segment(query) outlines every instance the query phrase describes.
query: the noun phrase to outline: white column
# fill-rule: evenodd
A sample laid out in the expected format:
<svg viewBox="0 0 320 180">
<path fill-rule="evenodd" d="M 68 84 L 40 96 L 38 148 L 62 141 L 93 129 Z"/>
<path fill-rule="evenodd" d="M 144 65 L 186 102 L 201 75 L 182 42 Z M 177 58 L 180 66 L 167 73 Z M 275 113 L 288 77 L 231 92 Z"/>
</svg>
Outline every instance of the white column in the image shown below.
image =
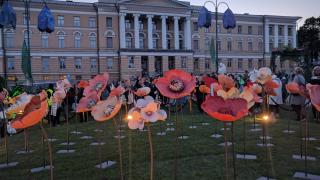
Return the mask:
<svg viewBox="0 0 320 180">
<path fill-rule="evenodd" d="M 274 48 L 278 48 L 278 44 L 279 46 L 278 42 L 279 44 L 279 36 L 278 31 L 279 33 L 279 28 L 277 24 L 275 24 L 274 27 Z"/>
<path fill-rule="evenodd" d="M 152 21 L 153 15 L 147 15 L 148 21 L 147 19 L 148 23 L 148 47 L 149 49 L 153 49 L 154 48 L 153 45 L 153 36 L 152 27 L 153 29 L 152 25 Z"/>
<path fill-rule="evenodd" d="M 265 37 L 264 41 L 265 47 L 265 52 L 268 53 L 270 52 L 269 43 L 269 25 L 268 20 L 265 20 L 265 24 L 264 27 L 265 31 L 264 29 Z"/>
<path fill-rule="evenodd" d="M 187 50 L 191 50 L 191 24 L 190 17 L 186 17 L 186 23 L 185 21 L 186 25 L 186 29 L 185 40 L 186 44 L 185 42 L 185 47 Z"/>
<path fill-rule="evenodd" d="M 126 48 L 125 39 L 125 18 L 126 14 L 124 13 L 120 13 L 120 22 L 119 27 L 120 25 L 119 29 L 120 27 L 120 48 Z"/>
<path fill-rule="evenodd" d="M 284 45 L 287 46 L 288 46 L 288 25 L 284 25 Z"/>
<path fill-rule="evenodd" d="M 174 40 L 175 50 L 179 50 L 179 18 L 181 17 L 174 17 Z"/>
<path fill-rule="evenodd" d="M 139 43 L 139 19 L 140 15 L 138 14 L 133 14 L 134 18 L 134 41 L 135 47 L 136 49 L 140 48 Z"/>
<path fill-rule="evenodd" d="M 292 45 L 293 48 L 297 48 L 297 33 L 296 26 L 295 24 L 292 28 L 292 36 L 293 40 Z"/>
<path fill-rule="evenodd" d="M 167 26 L 166 22 L 167 16 L 161 16 L 162 24 L 161 28 L 162 26 L 162 49 L 167 49 Z"/>
</svg>

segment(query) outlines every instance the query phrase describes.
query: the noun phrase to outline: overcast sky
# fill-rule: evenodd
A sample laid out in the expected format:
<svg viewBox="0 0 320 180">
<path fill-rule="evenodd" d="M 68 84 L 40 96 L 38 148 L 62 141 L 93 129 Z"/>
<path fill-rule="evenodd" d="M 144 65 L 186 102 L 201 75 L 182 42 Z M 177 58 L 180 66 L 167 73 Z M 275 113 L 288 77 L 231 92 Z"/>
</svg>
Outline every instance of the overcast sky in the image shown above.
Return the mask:
<svg viewBox="0 0 320 180">
<path fill-rule="evenodd" d="M 313 16 L 320 17 L 320 0 L 223 0 L 228 3 L 231 10 L 235 13 L 245 13 L 263 15 L 263 14 L 274 15 L 299 16 L 303 17 L 303 19 Z M 186 1 L 190 1 L 191 4 L 196 5 L 202 5 L 206 0 L 184 0 Z M 74 0 L 72 1 L 87 2 L 96 2 L 99 0 Z M 206 7 L 213 11 L 213 6 L 208 4 Z M 223 5 L 218 11 L 222 12 L 226 9 Z M 301 21 L 299 24 L 303 23 Z"/>
</svg>

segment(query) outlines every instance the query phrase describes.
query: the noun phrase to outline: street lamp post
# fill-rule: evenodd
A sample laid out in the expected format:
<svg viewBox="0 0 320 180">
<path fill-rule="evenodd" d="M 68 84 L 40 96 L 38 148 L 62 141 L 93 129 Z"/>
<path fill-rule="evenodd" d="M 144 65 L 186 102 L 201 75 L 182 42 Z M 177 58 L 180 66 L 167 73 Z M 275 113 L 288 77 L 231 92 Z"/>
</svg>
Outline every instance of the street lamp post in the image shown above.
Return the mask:
<svg viewBox="0 0 320 180">
<path fill-rule="evenodd" d="M 205 9 L 205 6 L 209 3 L 213 4 L 215 8 L 215 57 L 216 73 L 218 73 L 219 61 L 218 56 L 219 52 L 218 43 L 218 10 L 221 5 L 226 5 L 229 11 L 229 5 L 225 2 L 224 1 L 218 2 L 218 0 L 215 0 L 215 2 L 213 1 L 206 1 L 203 6 Z M 234 28 L 235 26 L 235 19 L 231 20 L 234 21 L 233 25 L 227 25 L 229 26 L 225 29 Z M 209 22 L 210 25 L 208 26 L 211 26 L 211 22 Z M 225 14 L 227 12 L 226 10 Z M 230 12 L 232 13 L 231 10 Z M 233 16 L 232 18 L 234 18 Z M 211 14 L 210 15 L 211 17 Z M 199 17 L 200 19 L 200 16 Z M 210 19 L 211 21 L 211 18 Z"/>
</svg>

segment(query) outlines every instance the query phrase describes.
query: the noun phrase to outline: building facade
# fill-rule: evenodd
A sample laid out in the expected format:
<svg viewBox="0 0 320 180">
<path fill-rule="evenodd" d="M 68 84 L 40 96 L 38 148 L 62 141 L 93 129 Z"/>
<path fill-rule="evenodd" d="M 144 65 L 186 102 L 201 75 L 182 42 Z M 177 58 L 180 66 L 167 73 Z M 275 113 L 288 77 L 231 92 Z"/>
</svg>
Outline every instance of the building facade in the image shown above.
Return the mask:
<svg viewBox="0 0 320 180">
<path fill-rule="evenodd" d="M 32 70 L 34 81 L 53 81 L 63 78 L 68 74 L 73 79 L 88 79 L 97 74 L 105 71 L 109 72 L 111 79 L 127 79 L 134 76 L 159 74 L 174 68 L 181 69 L 196 74 L 210 73 L 216 70 L 210 59 L 210 48 L 211 40 L 218 30 L 219 61 L 225 64 L 229 73 L 242 73 L 247 70 L 269 65 L 271 53 L 273 49 L 287 46 L 296 48 L 296 22 L 301 17 L 292 17 L 264 15 L 236 14 L 237 25 L 235 29 L 229 30 L 224 29 L 222 25 L 222 14 L 219 14 L 217 30 L 214 26 L 207 29 L 200 29 L 197 25 L 197 18 L 200 7 L 191 5 L 187 2 L 172 0 L 121 0 L 117 3 L 113 0 L 100 0 L 96 3 L 83 3 L 67 1 L 49 1 L 48 5 L 55 17 L 56 28 L 54 32 L 50 34 L 39 32 L 37 28 L 37 17 L 44 4 L 41 0 L 31 0 L 30 7 L 30 42 Z M 28 19 L 26 18 L 24 4 L 20 2 L 11 2 L 17 14 L 17 26 L 16 30 L 4 29 L 1 38 L 1 54 L 0 73 L 7 76 L 9 81 L 24 79 L 21 69 L 21 52 L 23 40 L 28 38 L 26 26 Z M 277 62 L 277 70 L 284 70 L 289 71 L 294 65 L 291 61 Z M 215 24 L 214 17 L 211 24 Z"/>
</svg>

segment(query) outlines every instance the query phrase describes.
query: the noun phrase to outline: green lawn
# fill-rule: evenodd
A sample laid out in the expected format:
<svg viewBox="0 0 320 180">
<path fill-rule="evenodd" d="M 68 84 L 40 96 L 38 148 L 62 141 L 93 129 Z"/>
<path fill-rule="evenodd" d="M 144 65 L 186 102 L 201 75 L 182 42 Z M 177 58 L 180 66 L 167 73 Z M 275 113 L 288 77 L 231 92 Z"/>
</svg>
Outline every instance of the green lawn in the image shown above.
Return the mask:
<svg viewBox="0 0 320 180">
<path fill-rule="evenodd" d="M 118 140 L 114 137 L 116 133 L 112 120 L 103 123 L 99 123 L 92 120 L 86 123 L 77 123 L 72 118 L 70 126 L 71 131 L 77 129 L 83 133 L 78 135 L 70 134 L 71 141 L 77 143 L 70 148 L 77 150 L 72 154 L 57 154 L 56 151 L 67 148 L 58 144 L 66 141 L 66 125 L 49 129 L 47 123 L 45 127 L 50 135 L 60 140 L 53 143 L 54 179 L 120 179 L 120 172 L 118 146 Z M 183 126 L 183 134 L 190 136 L 188 140 L 179 140 L 178 147 L 178 169 L 177 173 L 178 179 L 184 180 L 217 179 L 224 179 L 224 148 L 218 145 L 223 142 L 223 138 L 215 139 L 210 137 L 217 127 L 219 133 L 224 134 L 221 130 L 223 124 L 197 112 L 191 115 L 186 107 L 183 113 L 179 113 L 179 127 Z M 271 141 L 275 146 L 270 149 L 270 175 L 278 179 L 292 179 L 294 171 L 304 171 L 304 161 L 294 160 L 290 157 L 294 154 L 299 154 L 300 150 L 299 130 L 300 122 L 292 120 L 292 128 L 297 133 L 289 135 L 281 133 L 286 129 L 288 118 L 294 119 L 293 113 L 282 112 L 281 117 L 278 121 L 268 126 L 268 135 L 273 137 Z M 41 147 L 41 132 L 38 125 L 29 130 L 31 148 L 35 152 L 25 155 L 15 155 L 16 151 L 24 149 L 24 138 L 23 133 L 9 137 L 9 143 L 10 161 L 19 161 L 18 166 L 12 168 L 0 169 L 0 180 L 13 179 L 49 179 L 49 171 L 31 174 L 29 169 L 41 166 L 43 161 L 43 153 Z M 125 138 L 121 140 L 124 174 L 126 179 L 138 180 L 149 179 L 149 149 L 147 132 L 143 132 L 124 128 Z M 166 123 L 157 123 L 152 125 L 153 140 L 155 155 L 155 179 L 173 179 L 174 171 L 175 143 L 176 132 L 167 132 L 167 136 L 156 136 L 160 129 L 166 129 Z M 235 160 L 238 179 L 253 179 L 267 175 L 266 148 L 256 146 L 263 132 L 248 132 L 252 127 L 252 118 L 246 118 L 247 139 L 246 146 L 247 153 L 257 155 L 258 160 Z M 320 153 L 315 147 L 320 147 L 320 125 L 312 121 L 310 125 L 310 136 L 317 137 L 317 141 L 309 142 L 308 147 L 309 155 L 317 157 L 317 161 L 308 161 L 308 170 L 314 174 L 320 174 L 320 169 L 319 165 Z M 107 169 L 102 170 L 94 167 L 99 161 L 99 147 L 88 145 L 97 140 L 100 136 L 105 144 L 102 148 L 102 161 L 110 160 L 117 161 L 115 165 Z M 235 122 L 235 150 L 238 154 L 243 152 L 244 126 L 244 120 Z M 5 162 L 5 155 L 4 146 L 1 144 L 0 159 L 1 164 Z M 229 150 L 229 171 L 232 175 L 232 150 L 230 145 Z M 80 140 L 82 135 L 90 135 L 95 138 L 89 140 Z M 93 131 L 97 128 L 106 128 L 102 134 Z M 198 125 L 197 129 L 188 129 L 191 124 Z M 209 122 L 210 126 L 203 126 L 200 122 Z M 231 140 L 231 132 L 227 131 L 230 142 Z M 170 122 L 174 119 L 172 114 Z M 180 127 L 177 133 L 181 133 Z M 120 118 L 116 117 L 118 123 Z"/>
</svg>

